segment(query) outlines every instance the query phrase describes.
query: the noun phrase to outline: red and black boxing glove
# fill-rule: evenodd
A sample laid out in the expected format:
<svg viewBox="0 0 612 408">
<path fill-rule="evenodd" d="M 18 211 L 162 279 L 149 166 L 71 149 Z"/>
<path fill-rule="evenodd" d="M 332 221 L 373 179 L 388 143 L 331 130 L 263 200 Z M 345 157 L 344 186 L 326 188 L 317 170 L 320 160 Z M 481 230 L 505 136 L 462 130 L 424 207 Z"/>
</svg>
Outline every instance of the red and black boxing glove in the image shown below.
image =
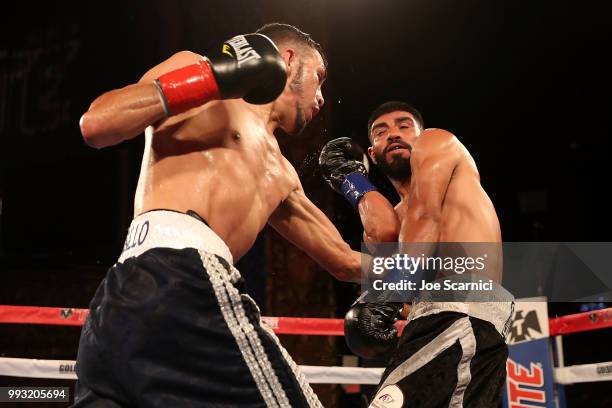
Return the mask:
<svg viewBox="0 0 612 408">
<path fill-rule="evenodd" d="M 271 102 L 277 98 L 284 89 L 287 77 L 286 66 L 275 44 L 266 36 L 259 34 L 247 34 L 234 37 L 223 43 L 220 54 L 210 56 L 196 63 L 162 75 L 155 82 L 161 95 L 166 115 L 174 115 L 183 112 L 212 100 L 242 98 L 247 102 L 255 104 L 263 104 Z"/>
</svg>

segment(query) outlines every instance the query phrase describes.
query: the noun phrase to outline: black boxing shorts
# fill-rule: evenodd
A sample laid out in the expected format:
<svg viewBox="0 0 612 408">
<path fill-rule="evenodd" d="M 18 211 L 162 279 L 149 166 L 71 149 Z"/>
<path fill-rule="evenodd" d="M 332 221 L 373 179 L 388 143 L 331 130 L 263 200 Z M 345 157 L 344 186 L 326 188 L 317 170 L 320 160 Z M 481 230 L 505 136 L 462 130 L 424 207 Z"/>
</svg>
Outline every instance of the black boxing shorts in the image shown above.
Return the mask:
<svg viewBox="0 0 612 408">
<path fill-rule="evenodd" d="M 424 408 L 453 407 L 488 408 L 500 406 L 503 386 L 506 378 L 506 363 L 508 349 L 505 341 L 513 309 L 513 301 L 485 302 L 431 302 L 418 300 L 413 303 L 411 311 L 396 350 L 384 373 L 369 407 L 378 408 L 420 407 Z M 502 298 L 511 299 L 511 295 L 500 287 L 500 292 L 506 292 Z"/>
<path fill-rule="evenodd" d="M 257 305 L 245 292 L 244 282 L 239 273 L 232 265 L 232 256 L 224 242 L 202 221 L 178 212 L 155 210 L 133 219 L 121 258 L 109 270 L 90 303 L 90 313 L 81 333 L 76 369 L 78 378 L 74 407 L 96 406 L 113 407 L 127 406 L 156 407 L 321 407 L 320 403 L 296 365 L 281 345 L 274 333 L 261 322 Z"/>
</svg>

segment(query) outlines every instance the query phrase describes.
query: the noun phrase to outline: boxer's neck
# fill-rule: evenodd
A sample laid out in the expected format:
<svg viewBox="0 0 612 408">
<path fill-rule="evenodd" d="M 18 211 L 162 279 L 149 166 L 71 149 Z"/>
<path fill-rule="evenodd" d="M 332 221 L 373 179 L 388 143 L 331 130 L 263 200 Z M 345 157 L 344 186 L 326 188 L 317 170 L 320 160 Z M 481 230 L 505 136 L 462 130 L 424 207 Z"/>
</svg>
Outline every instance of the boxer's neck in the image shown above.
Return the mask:
<svg viewBox="0 0 612 408">
<path fill-rule="evenodd" d="M 260 105 L 246 104 L 248 108 L 257 116 L 261 118 L 264 123 L 269 134 L 273 135 L 275 130 L 280 126 L 280 115 L 275 111 L 273 102 L 268 104 Z"/>
<path fill-rule="evenodd" d="M 396 190 L 399 196 L 401 201 L 407 201 L 409 197 L 410 191 L 411 179 L 409 176 L 407 179 L 403 180 L 397 180 L 389 178 L 389 179 Z"/>
</svg>

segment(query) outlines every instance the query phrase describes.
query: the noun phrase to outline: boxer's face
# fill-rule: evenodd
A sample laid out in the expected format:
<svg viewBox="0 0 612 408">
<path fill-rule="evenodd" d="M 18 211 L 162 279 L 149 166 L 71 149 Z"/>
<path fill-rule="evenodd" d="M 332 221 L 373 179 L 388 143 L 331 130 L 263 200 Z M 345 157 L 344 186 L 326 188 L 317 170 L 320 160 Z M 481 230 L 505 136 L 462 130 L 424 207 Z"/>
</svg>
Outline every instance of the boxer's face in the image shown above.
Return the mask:
<svg viewBox="0 0 612 408">
<path fill-rule="evenodd" d="M 378 165 L 383 172 L 389 177 L 400 181 L 410 177 L 410 158 L 413 147 L 422 130 L 412 114 L 408 112 L 400 111 L 394 111 L 382 115 L 374 121 L 370 130 L 370 140 L 372 145 L 368 150 L 369 155 L 373 162 Z"/>
<path fill-rule="evenodd" d="M 280 127 L 289 134 L 299 134 L 305 127 L 318 114 L 324 103 L 324 99 L 322 95 L 321 87 L 326 78 L 326 70 L 321 56 L 316 50 L 309 48 L 304 48 L 299 57 L 296 53 L 290 62 L 290 71 L 288 80 L 288 84 L 283 94 L 278 98 L 281 103 L 281 116 L 283 119 Z"/>
</svg>

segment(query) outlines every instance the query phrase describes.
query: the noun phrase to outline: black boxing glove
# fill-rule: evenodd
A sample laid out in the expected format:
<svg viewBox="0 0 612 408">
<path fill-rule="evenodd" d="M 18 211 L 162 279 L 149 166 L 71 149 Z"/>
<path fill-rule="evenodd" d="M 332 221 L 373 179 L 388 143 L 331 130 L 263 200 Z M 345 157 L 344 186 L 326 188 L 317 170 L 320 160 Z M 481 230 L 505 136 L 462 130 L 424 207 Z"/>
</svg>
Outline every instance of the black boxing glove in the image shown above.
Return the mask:
<svg viewBox="0 0 612 408">
<path fill-rule="evenodd" d="M 247 34 L 234 37 L 224 42 L 219 53 L 193 64 L 162 75 L 155 82 L 161 95 L 166 115 L 174 115 L 203 104 L 212 100 L 223 99 L 242 98 L 247 102 L 255 104 L 263 104 L 271 102 L 277 98 L 284 89 L 287 77 L 286 66 L 275 44 L 266 36 L 259 34 Z"/>
<path fill-rule="evenodd" d="M 223 99 L 238 98 L 243 98 L 246 102 L 254 104 L 264 104 L 274 101 L 282 92 L 285 86 L 287 78 L 286 65 L 278 49 L 271 39 L 261 34 L 254 33 L 234 37 L 224 43 L 220 54 L 210 56 L 211 65 Z"/>
<path fill-rule="evenodd" d="M 366 192 L 377 190 L 369 181 L 367 177 L 368 173 L 366 166 L 367 158 L 362 148 L 351 139 L 346 137 L 330 140 L 322 150 L 319 157 L 319 165 L 323 175 L 328 184 L 337 192 L 344 195 L 355 208 L 357 208 L 359 201 Z"/>
<path fill-rule="evenodd" d="M 397 348 L 398 338 L 398 333 L 394 324 L 402 309 L 403 303 L 358 303 L 351 308 L 345 316 L 344 323 L 345 340 L 349 348 L 358 356 L 367 359 L 371 359 L 381 357 L 386 357 Z"/>
</svg>

